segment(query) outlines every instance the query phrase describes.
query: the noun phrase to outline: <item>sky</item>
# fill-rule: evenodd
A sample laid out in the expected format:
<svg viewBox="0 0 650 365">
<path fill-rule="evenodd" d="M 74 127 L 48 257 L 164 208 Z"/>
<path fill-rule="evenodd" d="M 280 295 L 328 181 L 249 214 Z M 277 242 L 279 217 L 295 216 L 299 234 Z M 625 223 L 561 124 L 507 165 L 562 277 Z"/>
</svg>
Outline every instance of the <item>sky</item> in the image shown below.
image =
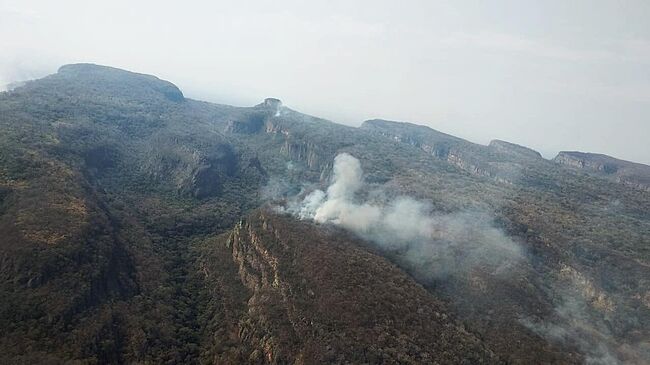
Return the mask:
<svg viewBox="0 0 650 365">
<path fill-rule="evenodd" d="M 155 75 L 178 85 L 189 98 L 243 106 L 257 104 L 266 97 L 277 97 L 293 109 L 356 127 L 366 119 L 378 118 L 414 122 L 482 144 L 498 138 L 534 148 L 550 159 L 561 149 L 603 153 L 650 165 L 650 1 L 577 1 L 434 1 L 430 0 L 230 1 L 164 1 L 0 0 L 0 85 L 54 73 L 61 64 L 91 62 Z"/>
</svg>

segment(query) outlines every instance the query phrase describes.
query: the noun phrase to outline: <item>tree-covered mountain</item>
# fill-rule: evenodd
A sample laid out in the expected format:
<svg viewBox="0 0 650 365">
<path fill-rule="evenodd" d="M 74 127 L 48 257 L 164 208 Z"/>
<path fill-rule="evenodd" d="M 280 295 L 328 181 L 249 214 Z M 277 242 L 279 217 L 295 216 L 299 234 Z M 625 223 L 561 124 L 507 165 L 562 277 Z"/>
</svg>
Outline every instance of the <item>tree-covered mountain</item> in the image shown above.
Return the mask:
<svg viewBox="0 0 650 365">
<path fill-rule="evenodd" d="M 175 85 L 154 77 L 97 65 L 79 64 L 62 66 L 57 73 L 0 94 L 0 359 L 4 363 L 297 363 L 559 363 L 647 363 L 650 359 L 650 191 L 612 179 L 610 171 L 577 169 L 563 157 L 549 162 L 530 149 L 499 140 L 484 147 L 416 124 L 371 120 L 357 129 L 299 113 L 270 98 L 253 107 L 234 107 L 187 99 Z M 362 182 L 348 199 L 356 211 L 413 201 L 433 227 L 424 243 L 408 233 L 419 216 L 397 216 L 401 237 L 366 225 L 356 230 L 335 220 L 327 224 L 305 218 L 301 210 L 313 191 L 324 190 L 336 176 L 335 158 L 343 153 L 355 157 L 363 171 Z"/>
</svg>

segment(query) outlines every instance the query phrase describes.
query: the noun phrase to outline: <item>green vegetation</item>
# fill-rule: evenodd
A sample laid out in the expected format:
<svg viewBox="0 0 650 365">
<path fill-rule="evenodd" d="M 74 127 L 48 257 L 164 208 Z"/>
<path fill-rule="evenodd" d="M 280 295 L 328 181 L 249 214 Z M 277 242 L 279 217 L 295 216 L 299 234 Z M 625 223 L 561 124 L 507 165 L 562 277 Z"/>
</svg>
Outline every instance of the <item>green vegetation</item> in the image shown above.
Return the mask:
<svg viewBox="0 0 650 365">
<path fill-rule="evenodd" d="M 383 129 L 344 127 L 285 108 L 279 117 L 266 105 L 242 108 L 186 100 L 173 84 L 148 76 L 92 65 L 71 65 L 48 77 L 0 95 L 0 363 L 190 363 L 287 362 L 292 359 L 343 362 L 339 355 L 352 362 L 403 362 L 458 361 L 460 353 L 484 361 L 577 363 L 583 358 L 575 344 L 550 343 L 521 324 L 520 317 L 549 318 L 561 300 L 549 282 L 577 282 L 582 288 L 575 294 L 588 302 L 585 316 L 599 317 L 618 343 L 636 344 L 650 337 L 650 194 L 543 160 L 534 153 L 502 142 L 483 147 L 421 127 L 385 124 Z M 408 270 L 398 252 L 380 252 L 345 233 L 255 211 L 266 200 L 297 193 L 306 185 L 326 183 L 335 154 L 347 151 L 362 161 L 366 182 L 389 196 L 404 194 L 430 203 L 435 213 L 474 211 L 490 213 L 496 224 L 523 247 L 530 262 L 505 279 L 477 270 L 453 281 L 419 279 L 426 292 L 381 255 Z M 277 258 L 278 284 L 269 279 L 245 227 Z M 418 307 L 400 308 L 413 300 L 427 302 L 440 319 L 415 324 Z M 354 262 L 341 266 L 350 272 L 335 270 L 348 254 Z M 377 315 L 384 324 L 372 329 L 372 318 L 363 315 Z M 316 322 L 313 334 L 300 321 Z M 242 245 L 235 247 L 231 236 L 240 235 Z M 343 323 L 336 316 L 360 315 Z M 321 300 L 314 302 L 307 288 L 312 289 Z M 342 292 L 352 300 L 338 304 Z M 278 226 L 275 237 L 265 226 Z"/>
</svg>

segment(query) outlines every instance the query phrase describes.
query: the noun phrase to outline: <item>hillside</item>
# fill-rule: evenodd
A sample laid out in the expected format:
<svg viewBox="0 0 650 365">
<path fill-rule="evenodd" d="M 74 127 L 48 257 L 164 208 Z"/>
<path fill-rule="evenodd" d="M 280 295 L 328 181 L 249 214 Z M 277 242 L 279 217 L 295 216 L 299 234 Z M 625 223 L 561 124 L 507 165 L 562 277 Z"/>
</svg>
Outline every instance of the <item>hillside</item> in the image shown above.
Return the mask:
<svg viewBox="0 0 650 365">
<path fill-rule="evenodd" d="M 494 141 L 486 147 L 415 124 L 373 120 L 356 129 L 300 113 L 271 98 L 253 107 L 235 107 L 187 99 L 175 85 L 155 77 L 98 65 L 65 65 L 57 73 L 0 94 L 0 320 L 0 361 L 4 363 L 336 363 L 648 363 L 650 356 L 650 191 L 542 158 L 536 151 L 504 141 Z M 390 207 L 408 197 L 436 228 L 423 240 L 395 236 L 391 243 L 340 224 L 315 222 L 295 212 L 315 190 L 325 190 L 335 177 L 337 156 L 344 154 L 359 162 L 362 181 L 348 198 L 357 208 Z M 418 231 L 416 216 L 401 216 L 401 225 Z"/>
<path fill-rule="evenodd" d="M 631 187 L 646 191 L 650 191 L 650 166 L 617 159 L 613 157 L 601 154 L 587 153 L 571 151 L 562 151 L 553 159 L 556 163 L 583 170 L 604 177 Z"/>
<path fill-rule="evenodd" d="M 482 345 L 481 341 L 447 315 L 447 308 L 405 273 L 382 258 L 364 248 L 364 244 L 350 234 L 297 221 L 290 216 L 280 216 L 269 210 L 259 210 L 242 219 L 230 234 L 205 241 L 206 254 L 200 263 L 210 292 L 211 303 L 218 307 L 214 317 L 209 319 L 214 335 L 209 353 L 212 357 L 205 361 L 239 363 L 248 361 L 278 363 L 360 363 L 494 363 L 499 359 Z"/>
</svg>

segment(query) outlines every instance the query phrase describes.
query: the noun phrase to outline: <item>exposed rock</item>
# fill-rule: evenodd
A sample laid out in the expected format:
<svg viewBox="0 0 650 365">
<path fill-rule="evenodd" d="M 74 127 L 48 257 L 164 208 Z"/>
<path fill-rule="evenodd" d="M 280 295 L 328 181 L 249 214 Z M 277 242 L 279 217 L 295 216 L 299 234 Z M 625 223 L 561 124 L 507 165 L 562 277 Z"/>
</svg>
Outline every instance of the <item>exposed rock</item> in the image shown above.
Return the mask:
<svg viewBox="0 0 650 365">
<path fill-rule="evenodd" d="M 428 127 L 409 123 L 397 122 L 376 119 L 363 122 L 361 128 L 390 138 L 398 142 L 405 143 L 421 149 L 434 157 L 447 162 L 474 175 L 492 178 L 500 182 L 511 183 L 510 171 L 501 171 L 496 164 L 490 162 L 501 162 L 500 160 L 492 161 L 486 147 L 474 144 L 470 142 L 435 130 Z"/>
<path fill-rule="evenodd" d="M 201 165 L 192 176 L 189 188 L 193 196 L 200 199 L 216 195 L 220 192 L 223 181 L 228 177 L 233 175 L 237 168 L 237 157 L 232 147 L 227 144 L 219 144 L 214 146 L 207 156 L 203 160 Z"/>
<path fill-rule="evenodd" d="M 148 160 L 140 167 L 147 176 L 153 181 L 160 186 L 173 190 L 184 196 L 192 196 L 200 199 L 215 196 L 220 193 L 225 182 L 236 175 L 239 167 L 238 163 L 239 157 L 231 145 L 224 142 L 218 143 L 200 150 L 194 149 L 164 140 L 158 140 L 147 152 Z"/>
<path fill-rule="evenodd" d="M 304 162 L 309 168 L 316 170 L 321 169 L 322 163 L 321 158 L 321 154 L 318 150 L 317 146 L 311 143 L 302 141 L 298 141 L 288 138 L 280 151 L 292 160 Z"/>
<path fill-rule="evenodd" d="M 224 297 L 226 313 L 239 313 L 242 318 L 230 320 L 245 352 L 240 355 L 243 359 L 255 358 L 264 363 L 296 363 L 305 364 L 328 363 L 392 363 L 415 364 L 452 363 L 498 363 L 498 358 L 482 344 L 480 340 L 446 314 L 444 306 L 406 274 L 382 258 L 364 249 L 353 236 L 340 230 L 328 231 L 309 223 L 295 221 L 292 217 L 283 217 L 267 210 L 259 210 L 240 221 L 230 234 L 226 242 L 241 283 L 248 289 L 249 297 L 243 308 L 232 305 L 243 301 Z M 219 281 L 210 281 L 210 277 L 217 278 L 226 276 L 208 264 L 205 268 L 208 276 L 207 280 L 219 286 Z M 232 354 L 225 353 L 216 357 L 215 362 L 221 363 Z M 215 263 L 228 258 L 212 258 Z M 228 292 L 217 287 L 216 292 Z"/>
<path fill-rule="evenodd" d="M 276 102 L 245 108 L 194 101 L 174 102 L 150 84 L 162 81 L 123 72 L 65 71 L 27 84 L 10 93 L 0 93 L 0 344 L 0 363 L 433 363 L 477 363 L 498 360 L 509 363 L 582 363 L 603 348 L 625 363 L 647 364 L 647 340 L 650 336 L 649 254 L 650 240 L 650 195 L 615 183 L 619 172 L 578 173 L 509 145 L 481 146 L 422 126 L 384 121 L 367 122 L 362 129 L 339 125 L 282 107 L 278 117 Z M 479 268 L 448 277 L 432 277 L 412 270 L 396 258 L 335 227 L 312 224 L 258 210 L 261 199 L 306 194 L 330 174 L 333 157 L 344 151 L 360 159 L 369 188 L 360 190 L 358 198 L 391 199 L 392 194 L 406 195 L 430 204 L 433 216 L 484 209 L 503 233 L 520 243 L 527 257 L 516 270 Z M 571 336 L 548 337 L 519 322 L 530 317 L 539 328 L 566 330 Z M 585 302 L 584 311 L 564 313 L 555 309 L 573 298 Z M 436 257 L 435 246 L 412 256 L 424 262 Z M 280 181 L 280 194 L 264 194 L 269 181 Z M 231 127 L 237 134 L 223 135 L 230 120 L 242 123 Z M 225 243 L 224 231 L 233 233 L 229 248 Z M 460 245 L 454 256 L 460 259 L 467 250 Z M 465 239 L 482 245 L 481 239 L 470 234 Z M 457 261 L 443 256 L 440 261 L 456 266 Z M 590 338 L 591 347 L 580 346 L 583 338 Z M 558 288 L 574 295 L 564 298 Z"/>
<path fill-rule="evenodd" d="M 280 99 L 274 98 L 266 98 L 263 102 L 257 106 L 260 106 L 274 110 L 276 110 L 282 107 L 282 103 Z"/>
<path fill-rule="evenodd" d="M 280 99 L 274 98 L 266 98 L 263 102 L 255 106 L 256 109 L 261 109 L 270 117 L 279 117 L 281 114 L 284 107 Z"/>
<path fill-rule="evenodd" d="M 244 113 L 239 119 L 229 120 L 224 131 L 227 133 L 252 134 L 258 133 L 264 126 L 268 134 L 273 127 L 273 117 L 278 117 L 282 108 L 283 108 L 282 103 L 279 99 L 271 98 L 267 98 L 261 103 L 255 106 L 251 113 Z"/>
<path fill-rule="evenodd" d="M 266 113 L 258 113 L 260 112 L 246 115 L 242 119 L 234 120 L 229 121 L 224 132 L 229 133 L 252 134 L 259 132 L 262 128 L 268 116 Z"/>
<path fill-rule="evenodd" d="M 553 159 L 556 163 L 578 168 L 584 168 L 607 174 L 614 174 L 618 169 L 617 164 L 609 156 L 578 152 L 562 151 Z"/>
<path fill-rule="evenodd" d="M 389 121 L 380 119 L 375 119 L 363 122 L 360 128 L 387 136 L 399 142 L 406 143 L 419 147 L 437 157 L 443 158 L 447 156 L 448 151 L 451 147 L 464 142 L 468 142 L 461 139 L 435 130 L 428 127 L 410 123 Z"/>
<path fill-rule="evenodd" d="M 646 191 L 650 191 L 650 166 L 618 159 L 607 155 L 572 151 L 562 151 L 552 160 L 559 164 L 585 170 L 589 172 L 608 177 L 617 182 L 633 188 Z"/>
</svg>

